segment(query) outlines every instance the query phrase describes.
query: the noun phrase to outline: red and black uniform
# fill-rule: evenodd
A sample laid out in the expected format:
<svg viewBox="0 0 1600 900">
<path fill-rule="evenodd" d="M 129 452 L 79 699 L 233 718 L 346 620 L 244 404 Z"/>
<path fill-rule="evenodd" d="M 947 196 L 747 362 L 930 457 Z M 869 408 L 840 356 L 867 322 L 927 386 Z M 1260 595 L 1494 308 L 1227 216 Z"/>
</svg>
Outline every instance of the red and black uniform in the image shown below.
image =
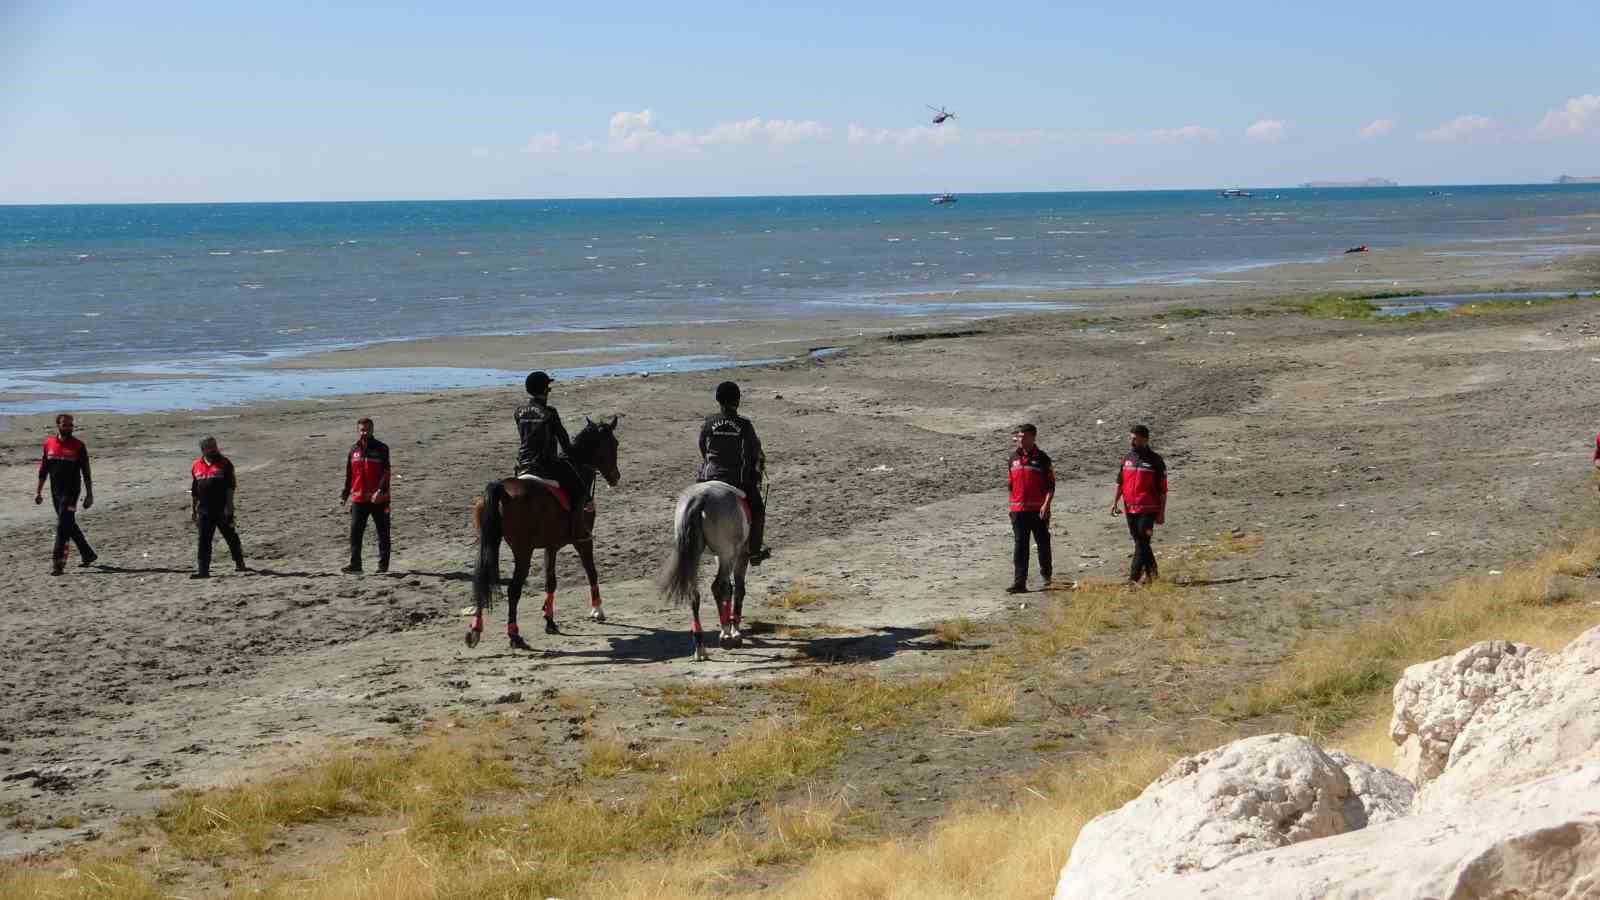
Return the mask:
<svg viewBox="0 0 1600 900">
<path fill-rule="evenodd" d="M 64 563 L 67 543 L 75 543 L 84 566 L 97 558 L 77 523 L 75 518 L 83 482 L 92 479 L 88 452 L 83 442 L 75 437 L 62 438 L 58 434 L 45 438 L 38 474 L 41 479 L 49 477 L 52 504 L 58 518 L 52 558 L 58 568 Z"/>
<path fill-rule="evenodd" d="M 191 489 L 199 531 L 197 574 L 209 575 L 213 540 L 216 532 L 221 531 L 237 569 L 243 570 L 245 566 L 241 543 L 233 526 L 232 497 L 237 485 L 233 464 L 227 457 L 219 455 L 214 462 L 203 456 L 195 460 L 191 467 L 192 482 Z"/>
<path fill-rule="evenodd" d="M 720 481 L 738 488 L 746 494 L 751 516 L 751 527 L 748 542 L 752 554 L 763 548 L 766 510 L 760 487 L 765 458 L 760 440 L 750 420 L 737 414 L 734 408 L 725 407 L 705 419 L 698 440 L 698 445 L 703 461 L 697 474 L 697 481 Z"/>
<path fill-rule="evenodd" d="M 376 526 L 379 554 L 378 572 L 386 572 L 389 567 L 391 552 L 390 490 L 392 473 L 388 445 L 371 436 L 355 442 L 347 455 L 345 478 L 341 499 L 349 501 L 351 510 L 350 551 L 350 570 L 362 570 L 361 546 L 367 521 L 370 517 Z"/>
<path fill-rule="evenodd" d="M 1041 577 L 1048 582 L 1052 576 L 1052 554 L 1048 520 L 1041 512 L 1047 499 L 1054 494 L 1056 483 L 1052 460 L 1046 452 L 1036 446 L 1029 450 L 1018 447 L 1009 458 L 1010 515 L 1014 536 L 1014 587 L 1020 590 L 1026 587 L 1030 536 L 1037 545 Z"/>
<path fill-rule="evenodd" d="M 1168 483 L 1166 465 L 1161 455 L 1147 447 L 1130 448 L 1121 463 L 1117 480 L 1118 493 L 1124 508 L 1130 533 L 1135 543 L 1135 551 L 1129 574 L 1130 581 L 1138 581 L 1145 573 L 1153 580 L 1157 574 L 1157 565 L 1151 544 L 1154 526 L 1164 523 Z"/>
</svg>

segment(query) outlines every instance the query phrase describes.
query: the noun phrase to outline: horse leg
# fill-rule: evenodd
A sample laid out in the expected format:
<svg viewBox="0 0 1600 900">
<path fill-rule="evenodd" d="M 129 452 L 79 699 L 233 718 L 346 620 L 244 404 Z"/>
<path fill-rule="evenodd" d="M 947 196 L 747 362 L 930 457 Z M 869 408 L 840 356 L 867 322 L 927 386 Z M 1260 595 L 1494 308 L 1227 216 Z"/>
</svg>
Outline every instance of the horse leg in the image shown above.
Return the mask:
<svg viewBox="0 0 1600 900">
<path fill-rule="evenodd" d="M 592 540 L 586 540 L 574 545 L 579 555 L 590 587 L 591 599 L 591 610 L 588 617 L 593 621 L 599 623 L 604 623 L 606 619 L 602 606 L 601 594 L 598 585 L 598 575 L 594 557 L 594 550 Z"/>
<path fill-rule="evenodd" d="M 733 574 L 733 609 L 731 619 L 731 643 L 733 647 L 739 647 L 743 645 L 742 620 L 742 607 L 746 592 L 746 579 L 748 563 L 748 556 L 741 555 L 734 565 Z"/>
<path fill-rule="evenodd" d="M 545 596 L 543 609 L 546 634 L 558 634 L 559 630 L 554 619 L 554 607 L 557 582 L 555 570 L 557 547 L 550 547 L 545 549 Z"/>
<path fill-rule="evenodd" d="M 519 601 L 531 567 L 531 548 L 515 548 L 514 553 L 514 568 L 507 594 L 508 605 L 507 633 L 510 646 L 514 649 L 531 651 L 533 648 L 520 636 L 517 618 Z"/>
<path fill-rule="evenodd" d="M 732 588 L 727 563 L 719 556 L 718 561 L 718 570 L 712 585 L 713 593 L 717 606 L 720 627 L 719 644 L 724 650 L 732 647 Z"/>
<path fill-rule="evenodd" d="M 691 628 L 694 645 L 693 660 L 697 662 L 710 660 L 710 658 L 703 645 L 704 640 L 700 618 L 700 604 L 701 598 L 697 584 L 693 591 L 691 604 L 692 616 L 692 623 Z"/>
</svg>

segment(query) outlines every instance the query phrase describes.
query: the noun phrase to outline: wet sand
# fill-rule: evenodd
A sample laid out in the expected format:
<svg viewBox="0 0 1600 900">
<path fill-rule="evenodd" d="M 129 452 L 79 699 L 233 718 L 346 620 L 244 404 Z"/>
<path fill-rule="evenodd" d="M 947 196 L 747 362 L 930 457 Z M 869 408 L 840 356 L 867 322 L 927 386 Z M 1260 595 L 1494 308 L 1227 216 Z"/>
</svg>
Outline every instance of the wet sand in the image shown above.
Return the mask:
<svg viewBox="0 0 1600 900">
<path fill-rule="evenodd" d="M 475 652 L 461 643 L 474 538 L 468 510 L 485 483 L 510 469 L 519 387 L 270 403 L 198 414 L 82 415 L 78 425 L 93 454 L 98 505 L 80 517 L 102 565 L 47 577 L 51 516 L 31 503 L 35 461 L 49 416 L 16 417 L 0 436 L 0 597 L 0 805 L 41 822 L 81 815 L 81 827 L 0 833 L 0 854 L 26 852 L 103 833 L 118 817 L 163 803 L 174 787 L 212 784 L 278 765 L 333 742 L 406 733 L 431 716 L 489 711 L 508 694 L 577 687 L 604 701 L 627 733 L 649 743 L 728 724 L 666 721 L 644 689 L 674 678 L 753 680 L 845 658 L 897 673 L 937 664 L 930 624 L 959 615 L 1004 622 L 1023 613 L 1008 596 L 1010 534 L 1003 493 L 1010 426 L 1033 420 L 1061 478 L 1054 525 L 1058 577 L 1118 577 L 1128 552 L 1125 526 L 1105 513 L 1127 423 L 1146 421 L 1172 469 L 1173 502 L 1157 555 L 1206 545 L 1235 530 L 1261 537 L 1260 548 L 1219 562 L 1203 602 L 1238 619 L 1229 638 L 1249 661 L 1205 677 L 1245 679 L 1290 646 L 1307 605 L 1323 623 L 1364 617 L 1402 595 L 1546 546 L 1592 518 L 1593 387 L 1600 376 L 1599 304 L 1555 303 L 1504 315 L 1393 323 L 1311 320 L 1272 303 L 1287 295 L 1335 290 L 1353 278 L 1387 279 L 1436 291 L 1600 288 L 1600 258 L 1584 256 L 1484 274 L 1473 260 L 1406 253 L 1243 274 L 1246 283 L 1070 295 L 1094 309 L 989 320 L 849 321 L 826 333 L 814 323 L 748 323 L 699 335 L 709 346 L 742 347 L 760 330 L 795 347 L 842 344 L 844 354 L 744 369 L 737 375 L 770 455 L 773 560 L 753 574 L 747 616 L 761 632 L 751 645 L 691 664 L 686 612 L 664 606 L 651 580 L 669 545 L 673 497 L 692 480 L 697 428 L 721 372 L 585 380 L 560 385 L 554 399 L 569 423 L 620 413 L 623 483 L 600 491 L 597 543 L 609 623 L 582 620 L 587 593 L 570 550 L 560 557 L 559 636 L 540 634 L 535 608 L 522 616 L 539 654 L 513 654 L 493 629 Z M 342 460 L 359 415 L 373 416 L 396 461 L 394 574 L 342 577 L 347 517 L 338 506 Z M 201 434 L 214 433 L 239 470 L 238 526 L 255 573 L 191 583 L 195 534 L 188 521 L 187 468 Z M 538 365 L 575 345 L 498 339 L 390 345 L 334 355 L 339 365 Z M 1021 732 L 980 742 L 934 736 L 961 765 L 1015 767 L 1030 754 Z M 1084 696 L 1137 710 L 1140 692 L 1096 680 L 1084 670 Z M 768 602 L 799 583 L 831 598 L 795 611 Z M 927 340 L 884 341 L 884 333 L 909 329 Z M 1105 736 L 1086 724 L 1069 749 Z M 1211 310 L 1195 317 L 1165 314 L 1178 306 Z"/>
</svg>

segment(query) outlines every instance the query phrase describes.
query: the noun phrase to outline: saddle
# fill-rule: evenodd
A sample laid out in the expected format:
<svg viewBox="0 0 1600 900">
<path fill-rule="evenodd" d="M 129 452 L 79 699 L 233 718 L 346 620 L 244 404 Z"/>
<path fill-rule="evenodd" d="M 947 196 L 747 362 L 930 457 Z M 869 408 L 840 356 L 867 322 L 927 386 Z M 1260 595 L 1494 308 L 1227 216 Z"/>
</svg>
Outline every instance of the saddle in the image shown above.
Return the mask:
<svg viewBox="0 0 1600 900">
<path fill-rule="evenodd" d="M 570 511 L 572 502 L 568 493 L 557 481 L 528 473 L 516 475 L 516 480 L 523 480 L 537 483 L 548 490 L 564 511 Z"/>
</svg>

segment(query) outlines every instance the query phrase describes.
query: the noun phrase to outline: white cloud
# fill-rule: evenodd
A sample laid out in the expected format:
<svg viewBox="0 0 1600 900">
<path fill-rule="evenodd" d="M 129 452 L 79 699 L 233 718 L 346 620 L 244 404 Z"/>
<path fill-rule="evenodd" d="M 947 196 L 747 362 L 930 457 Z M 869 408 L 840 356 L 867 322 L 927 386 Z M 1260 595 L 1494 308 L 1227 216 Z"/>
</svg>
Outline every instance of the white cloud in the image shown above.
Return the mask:
<svg viewBox="0 0 1600 900">
<path fill-rule="evenodd" d="M 679 131 L 666 132 L 656 128 L 654 111 L 647 109 L 637 112 L 624 111 L 612 114 L 608 130 L 611 146 L 615 149 L 632 151 L 648 148 L 687 150 L 691 151 L 710 146 L 745 145 L 760 142 L 776 145 L 784 145 L 827 138 L 832 131 L 820 122 L 782 119 L 765 120 L 758 116 L 743 120 L 720 123 L 703 132 Z"/>
<path fill-rule="evenodd" d="M 1245 135 L 1248 139 L 1273 142 L 1282 140 L 1289 124 L 1282 120 L 1263 119 L 1254 123 L 1245 130 Z"/>
<path fill-rule="evenodd" d="M 869 129 L 852 123 L 847 130 L 847 139 L 849 143 L 857 145 L 932 146 L 943 146 L 960 141 L 962 134 L 959 127 L 954 125 L 934 126 L 919 126 L 903 129 Z"/>
<path fill-rule="evenodd" d="M 1424 140 L 1433 141 L 1454 141 L 1493 127 L 1493 122 L 1489 117 L 1474 115 L 1463 115 L 1435 129 L 1421 133 L 1419 137 Z"/>
<path fill-rule="evenodd" d="M 533 136 L 523 148 L 523 152 L 535 154 L 552 153 L 559 151 L 562 147 L 562 141 L 558 134 L 552 133 L 541 133 Z"/>
<path fill-rule="evenodd" d="M 612 115 L 609 124 L 609 135 L 614 140 L 623 140 L 631 134 L 653 131 L 654 115 L 652 110 L 646 109 L 639 112 L 620 111 Z"/>
<path fill-rule="evenodd" d="M 1362 128 L 1359 133 L 1360 137 L 1364 139 L 1370 139 L 1385 136 L 1392 132 L 1396 123 L 1390 119 L 1377 119 Z"/>
<path fill-rule="evenodd" d="M 1589 94 L 1568 99 L 1562 108 L 1549 111 L 1537 126 L 1537 133 L 1544 136 L 1560 136 L 1580 134 L 1594 127 L 1600 127 L 1600 95 Z"/>
<path fill-rule="evenodd" d="M 1215 141 L 1221 136 L 1216 129 L 1195 125 L 1187 125 L 1175 128 L 1157 129 L 1150 131 L 1151 138 L 1159 142 Z"/>
</svg>

